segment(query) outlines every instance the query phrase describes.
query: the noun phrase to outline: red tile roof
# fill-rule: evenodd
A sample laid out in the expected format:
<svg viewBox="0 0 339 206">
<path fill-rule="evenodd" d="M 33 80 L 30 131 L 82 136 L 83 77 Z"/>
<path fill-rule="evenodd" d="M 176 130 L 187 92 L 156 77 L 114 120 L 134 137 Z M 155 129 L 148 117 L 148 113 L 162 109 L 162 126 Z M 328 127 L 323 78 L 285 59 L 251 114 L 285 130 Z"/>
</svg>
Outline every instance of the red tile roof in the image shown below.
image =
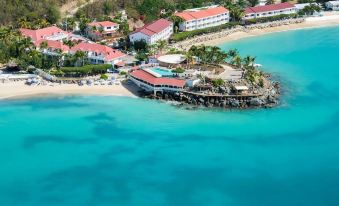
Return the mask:
<svg viewBox="0 0 339 206">
<path fill-rule="evenodd" d="M 294 5 L 287 2 L 283 3 L 268 5 L 252 7 L 249 7 L 245 9 L 245 13 L 247 14 L 256 13 L 267 12 L 271 11 L 287 9 L 292 8 L 294 8 Z"/>
<path fill-rule="evenodd" d="M 148 36 L 153 36 L 155 34 L 159 33 L 172 25 L 172 22 L 169 21 L 165 19 L 160 19 L 144 26 L 143 27 L 136 30 L 132 33 L 132 34 L 140 32 L 143 33 Z"/>
<path fill-rule="evenodd" d="M 100 54 L 104 55 L 106 60 L 109 61 L 125 56 L 126 55 L 118 50 L 116 50 L 104 45 L 93 43 L 89 43 L 83 42 L 71 48 L 72 53 L 73 52 L 80 51 L 92 52 L 96 52 Z"/>
<path fill-rule="evenodd" d="M 55 35 L 59 33 L 67 34 L 68 35 L 69 33 L 55 26 L 51 26 L 46 28 L 35 30 L 21 28 L 20 31 L 22 35 L 27 37 L 31 38 L 33 42 L 38 41 L 42 39 L 45 39 L 46 37 Z"/>
<path fill-rule="evenodd" d="M 101 27 L 99 26 L 104 27 L 112 27 L 117 25 L 119 24 L 109 21 L 104 21 L 100 22 L 94 22 L 87 24 L 90 26 L 92 26 Z"/>
<path fill-rule="evenodd" d="M 209 17 L 219 15 L 225 13 L 229 12 L 228 11 L 227 9 L 221 6 L 219 6 L 217 7 L 204 9 L 196 11 L 186 11 L 175 13 L 176 16 L 180 17 L 185 20 L 188 21 L 195 19 L 200 19 Z"/>
<path fill-rule="evenodd" d="M 69 51 L 70 49 L 67 45 L 63 44 L 64 43 L 60 41 L 46 40 L 40 40 L 34 43 L 37 47 L 41 47 L 40 46 L 42 42 L 47 42 L 48 46 L 48 48 L 56 49 L 60 49 L 62 51 Z"/>
<path fill-rule="evenodd" d="M 181 80 L 173 78 L 166 78 L 162 77 L 158 78 L 147 72 L 145 70 L 139 69 L 140 70 L 135 70 L 130 73 L 130 75 L 134 77 L 142 80 L 151 84 L 156 85 L 164 85 L 180 87 L 184 87 L 186 83 L 185 80 Z"/>
</svg>

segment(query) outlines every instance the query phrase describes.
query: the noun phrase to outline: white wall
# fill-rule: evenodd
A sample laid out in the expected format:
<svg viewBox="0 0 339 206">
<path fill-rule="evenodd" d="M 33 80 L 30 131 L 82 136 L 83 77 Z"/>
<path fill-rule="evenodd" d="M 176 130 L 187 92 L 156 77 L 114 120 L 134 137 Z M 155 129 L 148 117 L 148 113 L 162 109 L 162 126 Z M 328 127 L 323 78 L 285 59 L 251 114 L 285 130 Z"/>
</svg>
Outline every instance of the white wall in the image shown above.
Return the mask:
<svg viewBox="0 0 339 206">
<path fill-rule="evenodd" d="M 129 35 L 130 40 L 132 43 L 136 41 L 138 41 L 145 40 L 147 44 L 153 44 L 159 41 L 160 40 L 168 40 L 173 33 L 173 26 L 171 23 L 171 25 L 162 31 L 158 33 L 151 36 L 149 36 L 143 33 L 139 32 Z"/>
<path fill-rule="evenodd" d="M 292 14 L 296 13 L 296 8 L 288 8 L 290 9 L 277 10 L 275 11 L 263 12 L 250 14 L 245 16 L 244 19 L 249 19 L 258 18 L 274 16 L 282 14 Z"/>
<path fill-rule="evenodd" d="M 182 31 L 190 31 L 198 29 L 208 28 L 209 27 L 218 26 L 229 22 L 229 12 L 214 16 L 213 16 L 206 18 L 196 19 L 188 21 L 182 22 L 179 26 L 179 30 Z"/>
</svg>

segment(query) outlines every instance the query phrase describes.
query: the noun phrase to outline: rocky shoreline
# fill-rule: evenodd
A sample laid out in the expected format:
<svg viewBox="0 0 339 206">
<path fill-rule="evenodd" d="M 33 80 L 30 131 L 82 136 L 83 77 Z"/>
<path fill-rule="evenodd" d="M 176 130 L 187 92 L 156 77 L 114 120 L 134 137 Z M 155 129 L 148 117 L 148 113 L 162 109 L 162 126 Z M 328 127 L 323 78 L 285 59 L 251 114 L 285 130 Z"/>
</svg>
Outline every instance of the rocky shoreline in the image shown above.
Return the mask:
<svg viewBox="0 0 339 206">
<path fill-rule="evenodd" d="M 179 92 L 168 92 L 156 93 L 140 92 L 140 97 L 145 98 L 169 102 L 176 106 L 188 108 L 214 108 L 237 109 L 264 108 L 271 108 L 276 106 L 280 103 L 279 99 L 281 91 L 280 83 L 275 81 L 270 81 L 269 86 L 257 91 L 256 93 L 237 95 L 231 93 L 233 92 L 231 88 L 219 87 L 214 89 L 219 91 L 215 93 L 201 93 L 193 92 L 188 90 Z"/>
</svg>

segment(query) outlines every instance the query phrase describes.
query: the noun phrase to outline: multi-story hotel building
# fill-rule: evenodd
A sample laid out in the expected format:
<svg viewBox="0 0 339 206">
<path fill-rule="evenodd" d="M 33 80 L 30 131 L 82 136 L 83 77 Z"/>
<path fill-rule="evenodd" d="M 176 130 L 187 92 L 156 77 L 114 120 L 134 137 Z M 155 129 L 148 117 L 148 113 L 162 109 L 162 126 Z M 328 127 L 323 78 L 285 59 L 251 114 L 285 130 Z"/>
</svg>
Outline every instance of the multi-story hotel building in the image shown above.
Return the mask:
<svg viewBox="0 0 339 206">
<path fill-rule="evenodd" d="M 250 19 L 266 17 L 274 16 L 282 14 L 293 14 L 297 12 L 297 11 L 296 7 L 292 4 L 285 2 L 287 3 L 283 3 L 268 5 L 252 7 L 249 7 L 245 9 L 245 15 L 244 19 Z"/>
<path fill-rule="evenodd" d="M 229 22 L 229 11 L 225 8 L 221 6 L 212 6 L 208 7 L 198 8 L 186 10 L 182 12 L 175 13 L 174 15 L 179 17 L 183 19 L 184 20 L 179 26 L 179 30 L 182 31 L 190 31 L 198 29 L 208 28 L 209 27 L 218 26 Z"/>
<path fill-rule="evenodd" d="M 134 42 L 143 40 L 148 44 L 154 44 L 161 40 L 165 40 L 167 41 L 173 33 L 173 23 L 167 20 L 163 19 L 158 20 L 146 25 L 143 27 L 136 30 L 129 35 L 130 42 L 134 43 Z"/>
</svg>

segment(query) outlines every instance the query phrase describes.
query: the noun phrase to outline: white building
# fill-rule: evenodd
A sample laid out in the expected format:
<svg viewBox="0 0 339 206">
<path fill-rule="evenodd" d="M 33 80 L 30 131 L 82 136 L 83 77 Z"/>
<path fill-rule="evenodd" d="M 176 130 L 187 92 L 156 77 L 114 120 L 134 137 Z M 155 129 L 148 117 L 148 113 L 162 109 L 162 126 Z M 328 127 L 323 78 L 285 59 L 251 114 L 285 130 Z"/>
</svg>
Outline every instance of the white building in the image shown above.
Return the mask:
<svg viewBox="0 0 339 206">
<path fill-rule="evenodd" d="M 129 35 L 130 42 L 135 43 L 133 42 L 145 40 L 147 44 L 154 44 L 159 41 L 161 40 L 165 40 L 167 41 L 173 33 L 173 23 L 167 20 L 163 19 L 160 19 L 156 21 L 146 25 L 143 27 L 136 30 Z"/>
<path fill-rule="evenodd" d="M 249 7 L 245 9 L 245 15 L 244 19 L 250 19 L 266 17 L 274 16 L 282 14 L 295 14 L 297 11 L 296 7 L 292 4 L 285 2 L 287 3 L 283 3 L 268 5 L 252 7 Z"/>
<path fill-rule="evenodd" d="M 218 26 L 229 22 L 229 11 L 225 8 L 221 6 L 209 6 L 211 7 L 206 7 L 187 10 L 186 10 L 182 12 L 175 13 L 174 15 L 179 17 L 183 19 L 185 21 L 181 23 L 180 22 L 179 29 L 181 31 L 190 31 L 198 29 L 208 28 L 209 27 Z"/>
<path fill-rule="evenodd" d="M 330 2 L 326 2 L 325 5 L 326 9 L 329 10 L 335 11 L 339 11 L 339 1 L 328 1 Z"/>
<path fill-rule="evenodd" d="M 70 53 L 74 55 L 77 51 L 81 51 L 85 52 L 86 55 L 88 60 L 91 64 L 110 64 L 114 65 L 120 63 L 118 62 L 122 62 L 123 57 L 127 56 L 126 55 L 118 50 L 116 50 L 104 45 L 93 43 L 87 43 L 83 42 L 71 48 Z"/>
<path fill-rule="evenodd" d="M 186 85 L 186 81 L 184 80 L 174 78 L 162 77 L 154 72 L 150 72 L 150 70 L 145 69 L 136 69 L 129 73 L 129 79 L 137 85 L 137 86 L 146 91 L 153 92 L 156 94 L 156 92 L 161 92 L 165 91 L 174 92 L 182 91 Z"/>
<path fill-rule="evenodd" d="M 93 22 L 87 25 L 86 31 L 86 35 L 93 40 L 96 41 L 106 38 L 113 37 L 114 34 L 118 31 L 119 27 L 120 26 L 116 23 L 108 21 L 103 21 L 101 22 Z"/>
</svg>

